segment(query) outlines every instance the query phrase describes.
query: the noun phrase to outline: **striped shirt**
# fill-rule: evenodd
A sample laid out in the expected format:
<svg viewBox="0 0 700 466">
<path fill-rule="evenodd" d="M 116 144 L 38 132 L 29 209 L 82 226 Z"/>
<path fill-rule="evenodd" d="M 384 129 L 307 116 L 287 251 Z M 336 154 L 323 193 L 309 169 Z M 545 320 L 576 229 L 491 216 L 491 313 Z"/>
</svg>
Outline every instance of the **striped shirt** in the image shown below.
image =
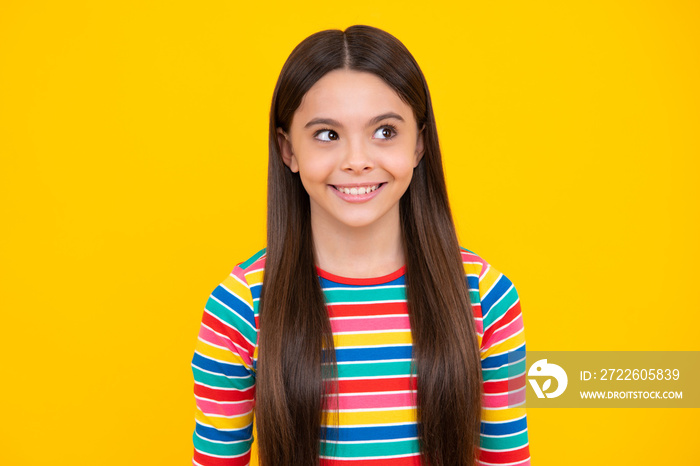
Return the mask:
<svg viewBox="0 0 700 466">
<path fill-rule="evenodd" d="M 404 267 L 393 273 L 382 277 L 357 279 L 336 276 L 319 269 L 318 275 L 326 300 L 334 339 L 338 369 L 338 394 L 327 397 L 329 425 L 320 446 L 321 465 L 420 466 L 420 455 L 417 435 L 415 382 L 411 370 L 412 343 L 406 297 Z M 193 464 L 202 466 L 245 465 L 250 462 L 257 353 L 258 304 L 264 274 L 265 254 L 263 250 L 241 264 L 215 289 L 206 304 L 192 365 L 196 405 Z M 473 252 L 461 250 L 480 349 L 484 387 L 479 461 L 481 465 L 530 465 L 525 407 L 519 405 L 525 399 L 525 361 L 508 357 L 515 351 L 524 352 L 525 344 L 519 298 L 511 282 Z"/>
</svg>

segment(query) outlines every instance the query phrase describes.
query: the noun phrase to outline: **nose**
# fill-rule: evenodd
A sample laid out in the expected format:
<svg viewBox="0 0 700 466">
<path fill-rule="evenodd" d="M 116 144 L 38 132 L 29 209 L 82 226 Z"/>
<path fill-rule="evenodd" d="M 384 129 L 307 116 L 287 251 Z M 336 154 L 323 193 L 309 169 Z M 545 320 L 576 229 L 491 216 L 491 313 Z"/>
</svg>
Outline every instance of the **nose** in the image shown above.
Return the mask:
<svg viewBox="0 0 700 466">
<path fill-rule="evenodd" d="M 374 162 L 368 150 L 361 143 L 357 142 L 348 144 L 346 152 L 342 164 L 342 170 L 348 172 L 357 173 L 370 172 L 374 167 Z"/>
</svg>

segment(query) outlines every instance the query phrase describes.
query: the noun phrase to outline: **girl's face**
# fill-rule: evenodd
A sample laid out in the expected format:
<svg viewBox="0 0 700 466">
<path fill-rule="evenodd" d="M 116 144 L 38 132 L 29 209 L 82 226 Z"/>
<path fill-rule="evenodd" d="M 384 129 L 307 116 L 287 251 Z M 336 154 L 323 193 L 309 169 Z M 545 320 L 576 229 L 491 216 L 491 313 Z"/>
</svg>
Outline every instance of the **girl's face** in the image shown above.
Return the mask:
<svg viewBox="0 0 700 466">
<path fill-rule="evenodd" d="M 399 217 L 398 202 L 410 184 L 413 171 L 423 155 L 423 134 L 418 129 L 411 107 L 400 99 L 397 93 L 374 74 L 341 69 L 328 73 L 312 86 L 295 112 L 288 135 L 278 128 L 278 137 L 283 159 L 291 171 L 299 173 L 303 185 L 309 196 L 313 224 L 329 231 L 341 231 L 345 229 L 380 225 L 385 222 L 397 222 Z"/>
</svg>

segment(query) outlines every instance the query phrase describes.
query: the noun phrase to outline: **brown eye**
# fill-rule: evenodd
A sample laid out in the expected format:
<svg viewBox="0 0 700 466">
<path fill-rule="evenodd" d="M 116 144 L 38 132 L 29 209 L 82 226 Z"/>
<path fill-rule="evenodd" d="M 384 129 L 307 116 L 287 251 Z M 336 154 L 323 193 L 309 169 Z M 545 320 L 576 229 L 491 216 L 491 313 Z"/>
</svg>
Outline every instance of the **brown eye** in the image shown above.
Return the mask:
<svg viewBox="0 0 700 466">
<path fill-rule="evenodd" d="M 376 130 L 374 137 L 378 139 L 382 139 L 387 140 L 392 139 L 396 134 L 396 133 L 395 129 L 391 126 L 384 126 Z"/>
<path fill-rule="evenodd" d="M 316 133 L 315 136 L 319 140 L 328 142 L 329 141 L 333 141 L 338 139 L 338 135 L 335 131 L 331 130 L 321 130 Z"/>
</svg>

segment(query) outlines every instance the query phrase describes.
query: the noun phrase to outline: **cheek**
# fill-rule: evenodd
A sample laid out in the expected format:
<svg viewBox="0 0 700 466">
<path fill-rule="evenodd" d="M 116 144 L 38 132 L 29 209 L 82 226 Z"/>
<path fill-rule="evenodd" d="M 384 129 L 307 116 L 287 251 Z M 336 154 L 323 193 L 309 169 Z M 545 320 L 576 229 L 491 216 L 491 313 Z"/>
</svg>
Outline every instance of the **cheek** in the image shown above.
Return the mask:
<svg viewBox="0 0 700 466">
<path fill-rule="evenodd" d="M 410 178 L 413 172 L 415 163 L 415 158 L 412 152 L 408 151 L 403 151 L 392 154 L 388 157 L 385 158 L 384 165 L 385 169 L 391 173 L 397 178 Z"/>
<path fill-rule="evenodd" d="M 319 157 L 301 157 L 298 159 L 299 167 L 299 174 L 303 183 L 305 184 L 312 182 L 316 183 L 325 181 L 329 177 L 332 172 L 334 167 L 329 158 Z"/>
</svg>

